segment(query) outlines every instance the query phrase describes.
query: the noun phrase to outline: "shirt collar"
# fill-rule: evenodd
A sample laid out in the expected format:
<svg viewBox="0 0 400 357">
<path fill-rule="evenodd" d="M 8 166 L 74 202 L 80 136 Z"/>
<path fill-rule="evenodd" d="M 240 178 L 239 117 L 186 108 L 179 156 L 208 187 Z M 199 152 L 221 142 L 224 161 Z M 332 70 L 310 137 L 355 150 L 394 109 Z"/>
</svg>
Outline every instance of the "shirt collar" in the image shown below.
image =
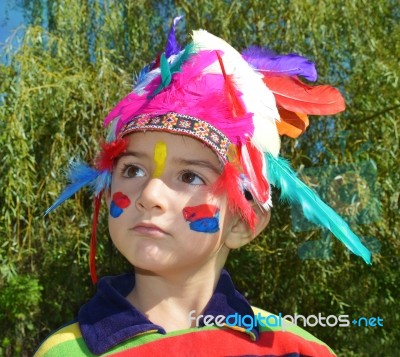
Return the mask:
<svg viewBox="0 0 400 357">
<path fill-rule="evenodd" d="M 96 354 L 102 354 L 127 339 L 145 333 L 154 332 L 165 334 L 167 333 L 161 326 L 153 324 L 147 317 L 138 310 L 125 298 L 133 288 L 135 284 L 135 275 L 131 273 L 113 277 L 105 277 L 99 280 L 97 291 L 94 297 L 81 307 L 78 316 L 78 320 L 83 337 L 89 349 Z M 240 316 L 250 315 L 254 316 L 253 310 L 245 298 L 236 290 L 228 273 L 223 270 L 215 290 L 203 313 L 205 315 L 211 315 L 215 317 L 219 315 L 228 316 L 236 313 Z M 239 328 L 239 330 L 248 333 L 253 340 L 258 339 L 259 333 L 256 326 L 249 331 Z M 200 325 L 204 327 L 204 322 L 200 319 Z"/>
</svg>

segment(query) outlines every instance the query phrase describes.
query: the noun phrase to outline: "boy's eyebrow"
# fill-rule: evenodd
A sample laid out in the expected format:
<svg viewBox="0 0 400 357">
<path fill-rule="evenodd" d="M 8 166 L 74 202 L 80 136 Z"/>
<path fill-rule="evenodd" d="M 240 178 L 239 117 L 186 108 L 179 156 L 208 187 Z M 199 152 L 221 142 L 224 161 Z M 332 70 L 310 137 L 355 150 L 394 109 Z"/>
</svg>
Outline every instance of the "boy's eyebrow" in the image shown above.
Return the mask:
<svg viewBox="0 0 400 357">
<path fill-rule="evenodd" d="M 134 156 L 138 158 L 145 158 L 149 156 L 147 154 L 135 151 L 125 151 L 121 153 L 117 158 L 118 159 L 125 156 Z"/>
<path fill-rule="evenodd" d="M 218 175 L 222 174 L 221 173 L 221 168 L 218 168 L 214 166 L 211 162 L 202 160 L 182 159 L 182 158 L 177 160 L 179 164 L 183 165 L 198 166 L 207 168 L 211 170 Z"/>
</svg>

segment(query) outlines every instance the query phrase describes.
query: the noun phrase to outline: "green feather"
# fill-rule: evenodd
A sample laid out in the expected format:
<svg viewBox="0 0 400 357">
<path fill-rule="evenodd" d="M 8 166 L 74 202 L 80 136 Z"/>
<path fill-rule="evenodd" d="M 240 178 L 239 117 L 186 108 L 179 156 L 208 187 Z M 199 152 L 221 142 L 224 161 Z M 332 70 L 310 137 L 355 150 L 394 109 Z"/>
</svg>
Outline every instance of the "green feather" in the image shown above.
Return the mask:
<svg viewBox="0 0 400 357">
<path fill-rule="evenodd" d="M 151 96 L 152 97 L 156 96 L 159 92 L 170 84 L 172 77 L 168 61 L 166 58 L 164 53 L 162 53 L 160 59 L 161 80 L 160 84 L 156 89 Z"/>
<path fill-rule="evenodd" d="M 176 73 L 181 72 L 183 64 L 194 54 L 196 53 L 193 43 L 186 45 L 184 50 L 180 52 L 180 53 L 174 60 L 170 65 L 164 53 L 161 54 L 160 60 L 161 82 L 159 85 L 149 98 L 153 98 L 155 96 L 159 93 L 170 84 L 172 79 L 172 75 Z"/>
<path fill-rule="evenodd" d="M 180 72 L 184 63 L 194 54 L 197 52 L 193 49 L 195 48 L 193 43 L 189 43 L 185 48 L 180 54 L 173 62 L 171 65 L 171 72 L 172 74 Z"/>
</svg>

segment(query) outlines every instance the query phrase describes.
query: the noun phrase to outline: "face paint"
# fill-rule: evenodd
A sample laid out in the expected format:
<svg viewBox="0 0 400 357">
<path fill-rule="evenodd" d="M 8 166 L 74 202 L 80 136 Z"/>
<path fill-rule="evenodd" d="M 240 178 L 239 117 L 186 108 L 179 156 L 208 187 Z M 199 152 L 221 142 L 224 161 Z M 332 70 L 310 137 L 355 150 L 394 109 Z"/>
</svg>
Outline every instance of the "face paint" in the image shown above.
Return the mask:
<svg viewBox="0 0 400 357">
<path fill-rule="evenodd" d="M 199 232 L 208 233 L 214 233 L 219 231 L 219 208 L 212 205 L 204 204 L 199 206 L 191 207 L 187 207 L 183 209 L 183 215 L 186 221 L 190 221 L 189 226 L 191 230 Z"/>
<path fill-rule="evenodd" d="M 131 202 L 128 196 L 127 196 L 121 192 L 115 192 L 113 196 L 113 200 L 118 207 L 123 208 L 127 208 L 130 204 Z"/>
<path fill-rule="evenodd" d="M 130 199 L 126 195 L 121 192 L 117 192 L 113 194 L 112 200 L 110 206 L 110 214 L 113 218 L 117 218 L 123 213 L 123 209 L 128 207 L 131 203 Z"/>
<path fill-rule="evenodd" d="M 167 156 L 167 147 L 165 143 L 163 142 L 157 142 L 155 146 L 154 153 L 154 158 L 155 168 L 153 174 L 153 178 L 156 178 L 161 177 L 164 170 L 166 160 Z"/>
<path fill-rule="evenodd" d="M 116 205 L 114 201 L 111 201 L 110 208 L 110 215 L 114 218 L 118 218 L 123 212 L 123 211 L 120 207 L 116 206 Z"/>
<path fill-rule="evenodd" d="M 219 211 L 218 207 L 214 206 L 214 205 L 213 205 L 204 204 L 193 207 L 187 207 L 183 209 L 183 213 L 185 220 L 190 221 L 192 221 L 204 218 L 209 218 L 214 216 Z"/>
</svg>

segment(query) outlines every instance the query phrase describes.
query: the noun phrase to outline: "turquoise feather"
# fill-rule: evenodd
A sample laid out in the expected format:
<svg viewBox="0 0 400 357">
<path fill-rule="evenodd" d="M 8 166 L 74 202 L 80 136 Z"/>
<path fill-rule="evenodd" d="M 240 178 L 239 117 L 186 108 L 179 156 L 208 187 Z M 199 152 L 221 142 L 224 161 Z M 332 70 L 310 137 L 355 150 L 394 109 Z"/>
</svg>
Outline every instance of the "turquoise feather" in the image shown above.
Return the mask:
<svg viewBox="0 0 400 357">
<path fill-rule="evenodd" d="M 172 62 L 171 67 L 171 74 L 177 73 L 182 71 L 181 70 L 183 65 L 192 55 L 196 53 L 194 49 L 194 43 L 189 43 L 177 58 Z"/>
<path fill-rule="evenodd" d="M 150 98 L 154 97 L 170 84 L 172 79 L 172 75 L 181 71 L 183 65 L 192 55 L 196 53 L 194 50 L 194 46 L 191 42 L 191 44 L 187 45 L 183 51 L 177 56 L 171 64 L 169 64 L 167 59 L 164 53 L 161 54 L 160 60 L 161 82 L 154 92 L 151 94 Z"/>
<path fill-rule="evenodd" d="M 160 60 L 161 82 L 154 92 L 149 96 L 150 100 L 152 98 L 162 91 L 162 89 L 166 88 L 170 83 L 172 79 L 172 76 L 168 61 L 164 53 L 162 53 L 160 59 Z"/>
<path fill-rule="evenodd" d="M 314 192 L 297 177 L 295 172 L 290 167 L 288 161 L 282 158 L 276 158 L 270 154 L 266 154 L 266 158 L 268 165 L 268 181 L 274 186 L 280 189 L 282 198 L 286 199 L 290 202 L 294 202 L 300 204 L 303 210 L 305 217 L 310 221 L 326 228 L 332 232 L 347 248 L 355 254 L 363 258 L 366 263 L 371 264 L 371 252 L 362 244 L 360 240 L 351 230 L 347 223 L 330 207 L 321 200 L 315 192 Z"/>
<path fill-rule="evenodd" d="M 161 78 L 161 82 L 162 88 L 163 88 L 167 87 L 170 83 L 172 78 L 172 74 L 169 66 L 167 58 L 166 58 L 164 53 L 162 53 L 160 60 Z"/>
</svg>

